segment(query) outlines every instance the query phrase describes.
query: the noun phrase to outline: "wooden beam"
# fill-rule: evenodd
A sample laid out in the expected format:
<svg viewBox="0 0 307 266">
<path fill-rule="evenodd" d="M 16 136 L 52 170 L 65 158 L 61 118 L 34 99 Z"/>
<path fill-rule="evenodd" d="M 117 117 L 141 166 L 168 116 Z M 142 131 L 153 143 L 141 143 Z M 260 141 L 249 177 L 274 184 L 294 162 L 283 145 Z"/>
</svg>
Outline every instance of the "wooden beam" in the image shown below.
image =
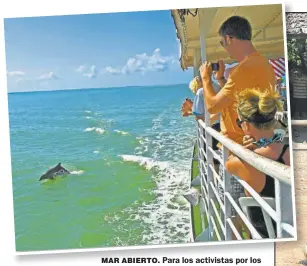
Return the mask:
<svg viewBox="0 0 307 266">
<path fill-rule="evenodd" d="M 253 41 L 254 44 L 258 44 L 262 42 L 284 42 L 284 39 L 279 37 L 277 38 L 272 38 L 262 39 L 258 39 Z M 190 41 L 189 40 L 187 49 L 192 49 L 199 48 L 200 46 L 200 41 L 196 41 L 196 40 L 194 41 Z M 210 48 L 218 48 L 220 46 L 218 38 L 213 38 L 209 41 L 214 41 L 212 40 L 216 39 L 216 45 L 206 45 L 207 49 Z M 208 39 L 206 40 L 207 44 L 209 40 Z"/>
</svg>

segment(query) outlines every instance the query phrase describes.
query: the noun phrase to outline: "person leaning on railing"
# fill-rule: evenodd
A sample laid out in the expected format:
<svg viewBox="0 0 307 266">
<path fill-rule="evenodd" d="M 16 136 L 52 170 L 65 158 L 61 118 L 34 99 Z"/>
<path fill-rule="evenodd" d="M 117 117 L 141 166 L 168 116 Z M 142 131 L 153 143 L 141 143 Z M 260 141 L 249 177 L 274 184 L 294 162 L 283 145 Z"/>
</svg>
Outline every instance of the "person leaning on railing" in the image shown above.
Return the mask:
<svg viewBox="0 0 307 266">
<path fill-rule="evenodd" d="M 237 94 L 237 111 L 238 115 L 237 124 L 243 131 L 249 140 L 252 137 L 255 141 L 252 145 L 248 141 L 245 147 L 262 156 L 289 166 L 290 164 L 290 153 L 288 144 L 284 144 L 280 141 L 280 137 L 275 130 L 277 123 L 275 116 L 277 111 L 282 111 L 283 105 L 279 93 L 270 89 L 266 91 L 262 91 L 255 89 L 247 89 Z M 226 169 L 229 173 L 238 177 L 244 180 L 262 197 L 275 197 L 275 186 L 274 179 L 253 167 L 238 157 L 230 155 L 225 165 Z M 268 237 L 268 233 L 265 224 L 262 212 L 260 207 L 250 207 L 251 222 L 259 233 L 264 237 Z M 246 196 L 250 196 L 246 190 L 245 192 Z"/>
<path fill-rule="evenodd" d="M 183 104 L 182 103 L 181 113 L 182 111 L 182 116 L 186 117 L 188 116 L 195 115 L 195 119 L 197 120 L 199 119 L 204 120 L 205 111 L 203 93 L 202 82 L 200 77 L 196 76 L 190 81 L 189 86 L 190 89 L 194 95 L 194 101 L 191 101 L 193 100 L 187 98 Z M 215 125 L 216 130 L 220 131 L 219 120 L 219 114 L 214 114 L 210 116 L 211 123 Z"/>
</svg>

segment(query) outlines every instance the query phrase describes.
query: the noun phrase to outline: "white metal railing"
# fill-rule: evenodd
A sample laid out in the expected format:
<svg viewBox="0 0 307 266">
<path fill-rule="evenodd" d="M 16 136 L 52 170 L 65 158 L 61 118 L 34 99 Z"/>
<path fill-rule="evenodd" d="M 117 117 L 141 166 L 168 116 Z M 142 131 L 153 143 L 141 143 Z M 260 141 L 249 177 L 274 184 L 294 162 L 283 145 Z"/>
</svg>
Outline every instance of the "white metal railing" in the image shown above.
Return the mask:
<svg viewBox="0 0 307 266">
<path fill-rule="evenodd" d="M 201 182 L 200 192 L 201 196 L 200 205 L 200 210 L 202 222 L 202 234 L 207 233 L 207 241 L 219 240 L 231 240 L 234 236 L 241 241 L 242 238 L 231 218 L 231 208 L 235 209 L 236 213 L 242 220 L 244 224 L 249 230 L 252 239 L 262 239 L 261 236 L 232 197 L 231 193 L 231 177 L 224 166 L 230 152 L 231 152 L 257 169 L 267 175 L 271 176 L 275 181 L 275 208 L 273 208 L 249 185 L 245 181 L 233 176 L 238 183 L 244 188 L 259 205 L 264 213 L 268 215 L 276 224 L 276 238 L 294 238 L 296 234 L 294 227 L 292 196 L 292 187 L 290 181 L 291 175 L 291 171 L 290 167 L 264 157 L 244 148 L 221 134 L 212 128 L 206 125 L 204 121 L 198 120 L 197 134 L 198 160 L 199 174 Z M 222 144 L 222 157 L 217 154 L 212 147 L 212 143 L 213 137 Z M 213 158 L 217 159 L 223 167 L 223 179 L 216 173 L 213 162 Z M 224 192 L 224 201 L 221 200 L 217 188 L 217 184 L 222 185 Z"/>
</svg>

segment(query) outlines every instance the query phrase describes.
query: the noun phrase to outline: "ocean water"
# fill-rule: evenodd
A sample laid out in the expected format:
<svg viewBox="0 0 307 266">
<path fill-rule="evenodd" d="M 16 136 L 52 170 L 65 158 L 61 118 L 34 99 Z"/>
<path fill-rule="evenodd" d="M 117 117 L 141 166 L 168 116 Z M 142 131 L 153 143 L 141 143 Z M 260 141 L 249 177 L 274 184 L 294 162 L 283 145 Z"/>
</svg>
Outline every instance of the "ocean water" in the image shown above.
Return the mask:
<svg viewBox="0 0 307 266">
<path fill-rule="evenodd" d="M 12 165 L 16 246 L 17 251 L 24 251 L 142 245 L 152 244 L 183 243 L 188 241 L 190 230 L 190 218 L 189 207 L 182 194 L 188 191 L 190 160 L 196 132 L 194 118 L 182 118 L 180 112 L 181 104 L 186 97 L 191 97 L 191 93 L 186 85 L 160 87 L 136 87 L 21 93 L 9 94 L 9 112 Z M 51 167 L 60 162 L 73 174 L 50 181 L 39 182 L 39 177 Z"/>
</svg>

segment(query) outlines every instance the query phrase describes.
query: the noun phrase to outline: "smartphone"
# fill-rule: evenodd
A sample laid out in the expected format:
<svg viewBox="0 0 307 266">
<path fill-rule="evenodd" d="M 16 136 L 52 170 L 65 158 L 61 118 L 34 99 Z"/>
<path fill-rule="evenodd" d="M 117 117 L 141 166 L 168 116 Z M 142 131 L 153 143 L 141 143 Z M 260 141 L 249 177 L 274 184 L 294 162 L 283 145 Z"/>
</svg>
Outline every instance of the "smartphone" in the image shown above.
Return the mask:
<svg viewBox="0 0 307 266">
<path fill-rule="evenodd" d="M 211 63 L 212 69 L 214 71 L 219 71 L 219 63 Z"/>
</svg>

